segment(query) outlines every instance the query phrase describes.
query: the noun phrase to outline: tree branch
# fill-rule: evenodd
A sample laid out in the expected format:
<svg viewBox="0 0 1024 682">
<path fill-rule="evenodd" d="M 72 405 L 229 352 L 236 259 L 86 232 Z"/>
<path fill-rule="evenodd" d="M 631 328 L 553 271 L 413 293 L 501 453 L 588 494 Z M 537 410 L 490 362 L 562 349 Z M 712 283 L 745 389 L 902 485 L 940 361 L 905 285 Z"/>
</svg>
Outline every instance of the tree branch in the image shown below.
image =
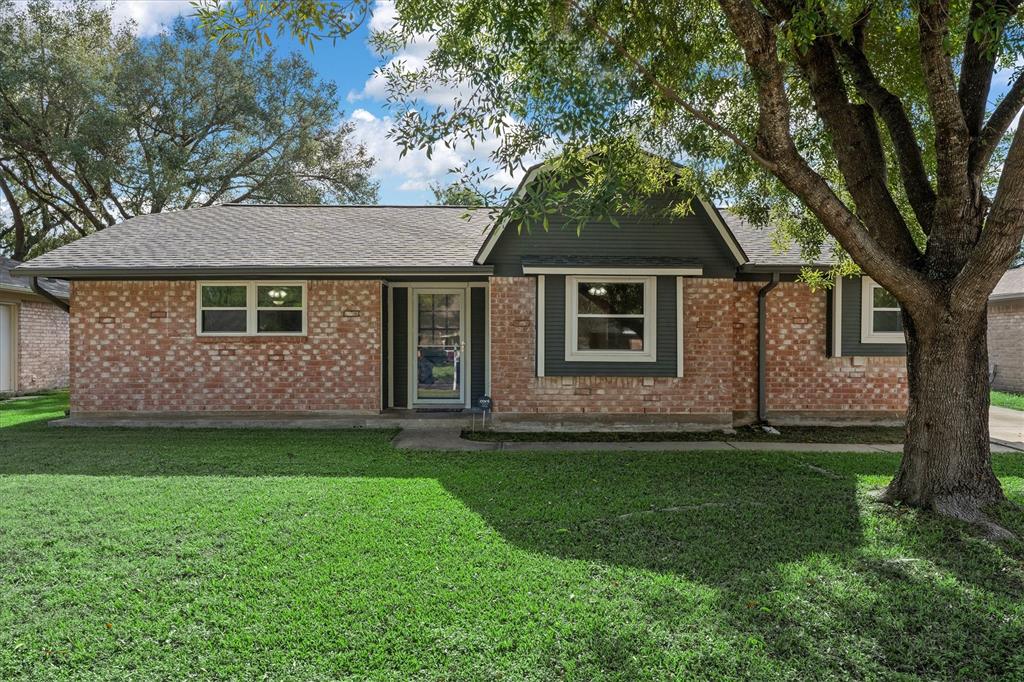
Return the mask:
<svg viewBox="0 0 1024 682">
<path fill-rule="evenodd" d="M 750 0 L 719 0 L 731 29 L 739 41 L 756 83 L 759 103 L 758 144 L 760 154 L 772 161 L 770 171 L 812 211 L 826 229 L 868 273 L 902 300 L 922 301 L 924 306 L 933 299 L 932 287 L 908 264 L 900 261 L 869 234 L 859 219 L 835 194 L 824 179 L 811 168 L 796 148 L 790 132 L 790 108 L 785 88 L 783 70 L 778 56 L 774 25 L 756 9 Z"/>
<path fill-rule="evenodd" d="M 1013 258 L 1018 253 L 1024 233 L 1024 126 L 1019 126 L 1014 135 L 985 227 L 966 264 L 954 280 L 951 293 L 954 304 L 965 311 L 984 309 L 985 302 Z"/>
<path fill-rule="evenodd" d="M 1020 4 L 1019 0 L 974 0 L 970 8 L 964 52 L 960 71 L 958 97 L 968 130 L 972 137 L 978 137 L 983 126 L 995 63 L 998 55 L 997 46 L 1002 36 L 1005 25 Z M 993 12 L 997 15 L 996 22 L 990 25 L 991 31 L 979 34 L 974 29 L 982 18 Z"/>
<path fill-rule="evenodd" d="M 971 159 L 972 171 L 983 174 L 995 150 L 1006 133 L 1014 119 L 1024 108 L 1024 73 L 1014 82 L 992 114 L 972 149 Z"/>
<path fill-rule="evenodd" d="M 870 234 L 877 238 L 885 249 L 890 250 L 906 263 L 914 263 L 921 255 L 913 241 L 905 221 L 889 190 L 887 182 L 887 165 L 881 139 L 872 110 L 869 105 L 855 105 L 850 102 L 845 89 L 844 79 L 832 47 L 827 39 L 816 38 L 806 50 L 798 53 L 797 58 L 808 84 L 818 112 L 830 136 L 834 153 L 848 189 L 856 205 L 857 213 Z"/>
<path fill-rule="evenodd" d="M 955 77 L 945 43 L 948 38 L 948 0 L 920 0 L 918 18 L 921 58 L 928 99 L 935 126 L 935 147 L 937 159 L 937 193 L 943 200 L 941 204 L 948 207 L 947 213 L 972 202 L 967 165 L 970 135 L 957 92 Z M 936 222 L 947 226 L 954 222 L 953 216 L 946 215 Z"/>
<path fill-rule="evenodd" d="M 935 207 L 936 195 L 924 165 L 923 156 L 912 124 L 907 114 L 903 101 L 882 85 L 870 65 L 860 45 L 863 39 L 864 25 L 859 22 L 854 28 L 855 43 L 839 39 L 834 40 L 835 47 L 852 77 L 853 84 L 862 98 L 869 104 L 885 125 L 892 140 L 903 184 L 915 215 L 925 234 L 930 232 Z"/>
</svg>

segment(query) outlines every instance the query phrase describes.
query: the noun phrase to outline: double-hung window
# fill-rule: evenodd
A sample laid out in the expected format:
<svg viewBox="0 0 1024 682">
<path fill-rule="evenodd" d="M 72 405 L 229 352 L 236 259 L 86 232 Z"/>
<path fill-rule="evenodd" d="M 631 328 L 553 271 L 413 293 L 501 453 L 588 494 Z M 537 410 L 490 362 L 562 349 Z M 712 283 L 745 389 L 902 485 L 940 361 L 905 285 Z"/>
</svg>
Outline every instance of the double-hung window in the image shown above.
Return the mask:
<svg viewBox="0 0 1024 682">
<path fill-rule="evenodd" d="M 896 298 L 879 284 L 867 277 L 862 277 L 861 343 L 905 343 L 900 306 Z"/>
<path fill-rule="evenodd" d="M 197 296 L 197 334 L 207 336 L 221 336 L 304 335 L 306 331 L 306 285 L 300 282 L 199 282 Z"/>
<path fill-rule="evenodd" d="M 656 277 L 594 276 L 567 276 L 566 281 L 566 361 L 620 362 L 624 361 L 651 362 L 656 361 L 656 322 L 655 317 Z"/>
</svg>

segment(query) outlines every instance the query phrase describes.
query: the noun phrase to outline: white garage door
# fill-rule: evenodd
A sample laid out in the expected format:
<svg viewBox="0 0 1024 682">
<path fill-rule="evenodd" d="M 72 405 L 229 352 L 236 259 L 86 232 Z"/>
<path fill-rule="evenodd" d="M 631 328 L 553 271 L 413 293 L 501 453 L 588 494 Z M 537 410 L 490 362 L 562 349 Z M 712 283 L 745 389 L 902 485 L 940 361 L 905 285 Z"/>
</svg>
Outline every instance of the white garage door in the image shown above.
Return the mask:
<svg viewBox="0 0 1024 682">
<path fill-rule="evenodd" d="M 0 304 L 0 393 L 14 391 L 14 334 L 15 330 L 14 317 L 15 308 L 11 305 Z"/>
</svg>

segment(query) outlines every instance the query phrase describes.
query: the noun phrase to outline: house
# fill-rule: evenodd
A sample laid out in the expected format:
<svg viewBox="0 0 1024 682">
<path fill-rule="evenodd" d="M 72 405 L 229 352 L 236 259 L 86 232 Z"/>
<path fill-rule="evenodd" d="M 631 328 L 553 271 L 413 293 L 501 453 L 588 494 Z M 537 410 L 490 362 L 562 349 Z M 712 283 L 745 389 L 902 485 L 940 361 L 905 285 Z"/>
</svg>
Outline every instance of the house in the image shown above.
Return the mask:
<svg viewBox="0 0 1024 682">
<path fill-rule="evenodd" d="M 992 389 L 1020 393 L 1024 393 L 1024 267 L 1007 271 L 990 295 L 988 307 L 988 343 L 990 372 Z"/>
<path fill-rule="evenodd" d="M 725 426 L 767 418 L 778 423 L 901 420 L 907 401 L 905 354 L 898 310 L 889 294 L 866 278 L 848 278 L 832 291 L 814 291 L 793 280 L 803 264 L 797 251 L 775 253 L 767 233 L 705 202 L 693 201 L 693 213 L 683 218 L 656 214 L 588 224 L 580 238 L 556 216 L 547 231 L 493 223 L 487 210 L 433 206 L 367 206 L 225 205 L 135 218 L 39 257 L 18 269 L 22 275 L 66 278 L 71 281 L 71 408 L 74 415 L 175 414 L 374 414 L 386 410 L 458 410 L 476 407 L 481 396 L 490 396 L 497 422 L 697 424 Z"/>
<path fill-rule="evenodd" d="M 18 394 L 68 386 L 69 370 L 69 319 L 67 308 L 69 289 L 67 282 L 38 277 L 34 289 L 32 278 L 11 274 L 20 262 L 0 256 L 0 394 Z"/>
</svg>

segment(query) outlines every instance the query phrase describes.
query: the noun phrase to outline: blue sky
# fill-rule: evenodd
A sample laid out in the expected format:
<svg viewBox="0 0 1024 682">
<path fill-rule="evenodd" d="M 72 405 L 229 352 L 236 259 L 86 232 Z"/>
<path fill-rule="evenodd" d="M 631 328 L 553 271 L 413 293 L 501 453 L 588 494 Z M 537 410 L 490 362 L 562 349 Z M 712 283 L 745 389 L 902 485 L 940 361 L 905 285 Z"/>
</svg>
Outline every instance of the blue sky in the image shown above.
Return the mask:
<svg viewBox="0 0 1024 682">
<path fill-rule="evenodd" d="M 298 52 L 311 62 L 322 78 L 335 82 L 338 86 L 339 104 L 348 119 L 356 123 L 356 136 L 377 160 L 376 176 L 380 183 L 380 202 L 392 204 L 427 204 L 433 196 L 428 187 L 433 182 L 445 183 L 452 179 L 447 170 L 468 161 L 485 162 L 491 145 L 485 144 L 475 149 L 439 150 L 430 160 L 421 152 L 413 152 L 399 159 L 399 148 L 386 137 L 390 121 L 382 81 L 373 78 L 373 72 L 380 62 L 368 44 L 370 30 L 388 27 L 393 16 L 393 6 L 390 0 L 377 0 L 372 20 L 344 41 L 317 43 L 312 52 L 287 35 L 274 40 L 273 49 L 280 52 Z M 141 35 L 154 35 L 180 15 L 191 16 L 192 8 L 187 0 L 137 0 L 119 2 L 114 5 L 116 18 L 134 20 Z M 397 58 L 415 59 L 427 50 L 428 46 L 413 47 Z M 499 185 L 514 183 L 518 178 L 498 174 L 493 182 Z"/>
<path fill-rule="evenodd" d="M 372 19 L 346 40 L 318 43 L 312 52 L 287 36 L 275 41 L 274 49 L 283 52 L 300 52 L 310 61 L 324 79 L 334 81 L 338 87 L 340 106 L 356 126 L 356 135 L 377 161 L 376 174 L 380 184 L 380 202 L 387 204 L 422 204 L 432 200 L 429 184 L 450 182 L 448 170 L 468 162 L 486 164 L 488 153 L 494 146 L 494 140 L 479 143 L 476 148 L 439 149 L 430 160 L 421 152 L 412 152 L 399 159 L 399 149 L 386 136 L 390 123 L 389 113 L 385 106 L 385 93 L 382 81 L 374 78 L 373 72 L 380 62 L 368 45 L 370 30 L 389 27 L 394 17 L 393 0 L 376 0 Z M 123 0 L 114 5 L 116 17 L 135 20 L 141 35 L 154 35 L 179 15 L 190 16 L 192 8 L 188 0 Z M 990 97 L 994 104 L 1007 89 L 1012 75 L 1012 69 L 996 75 Z M 393 58 L 414 61 L 423 57 L 429 49 L 429 44 L 415 45 Z M 499 172 L 491 181 L 497 186 L 514 186 L 520 178 Z M 443 103 L 447 93 L 433 93 L 434 102 Z M 526 158 L 527 165 L 535 160 Z"/>
</svg>

